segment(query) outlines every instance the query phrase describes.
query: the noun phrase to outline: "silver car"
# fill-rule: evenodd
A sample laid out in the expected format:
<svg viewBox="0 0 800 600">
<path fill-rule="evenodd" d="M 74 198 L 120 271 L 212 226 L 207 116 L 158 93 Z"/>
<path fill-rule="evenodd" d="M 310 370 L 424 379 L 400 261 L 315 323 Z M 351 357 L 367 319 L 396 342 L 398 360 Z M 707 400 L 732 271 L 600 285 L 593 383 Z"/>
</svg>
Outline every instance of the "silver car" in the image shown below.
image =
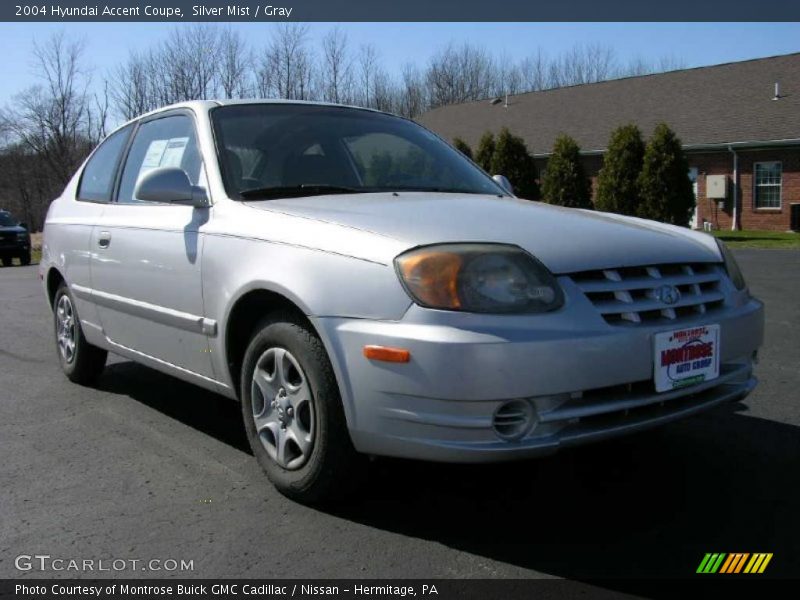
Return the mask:
<svg viewBox="0 0 800 600">
<path fill-rule="evenodd" d="M 99 376 L 109 351 L 240 401 L 247 434 L 256 458 L 280 492 L 307 503 L 327 500 L 353 489 L 369 454 L 463 463 L 526 458 L 659 425 L 744 397 L 754 388 L 753 364 L 763 336 L 763 305 L 750 295 L 733 256 L 709 235 L 645 220 L 518 200 L 503 177 L 491 178 L 436 135 L 413 122 L 377 111 L 301 102 L 189 102 L 150 113 L 117 129 L 96 149 L 48 211 L 40 272 L 53 314 L 60 365 L 71 380 L 85 384 Z"/>
</svg>

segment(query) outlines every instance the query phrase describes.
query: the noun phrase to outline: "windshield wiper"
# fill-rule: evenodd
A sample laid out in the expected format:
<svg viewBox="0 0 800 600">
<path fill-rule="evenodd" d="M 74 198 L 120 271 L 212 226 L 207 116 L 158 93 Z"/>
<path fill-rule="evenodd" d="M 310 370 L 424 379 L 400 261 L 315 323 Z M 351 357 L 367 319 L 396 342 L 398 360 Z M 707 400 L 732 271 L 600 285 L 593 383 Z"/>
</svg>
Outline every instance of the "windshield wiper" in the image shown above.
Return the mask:
<svg viewBox="0 0 800 600">
<path fill-rule="evenodd" d="M 443 193 L 477 194 L 486 194 L 487 192 L 464 189 L 443 187 L 410 186 L 406 187 L 396 187 L 386 188 L 398 192 L 420 192 Z"/>
<path fill-rule="evenodd" d="M 358 193 L 367 193 L 369 190 L 362 188 L 355 188 L 343 186 L 323 184 L 301 184 L 294 186 L 281 186 L 254 188 L 244 190 L 239 192 L 240 196 L 245 199 L 269 199 L 303 197 L 318 195 Z"/>
</svg>

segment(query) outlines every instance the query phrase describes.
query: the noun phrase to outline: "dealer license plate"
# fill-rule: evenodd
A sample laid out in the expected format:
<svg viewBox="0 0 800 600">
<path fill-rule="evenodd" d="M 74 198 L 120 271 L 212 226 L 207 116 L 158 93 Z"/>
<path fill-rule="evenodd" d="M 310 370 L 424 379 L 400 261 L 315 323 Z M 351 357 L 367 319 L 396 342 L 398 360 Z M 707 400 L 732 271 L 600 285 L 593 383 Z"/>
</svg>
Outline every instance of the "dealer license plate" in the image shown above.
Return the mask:
<svg viewBox="0 0 800 600">
<path fill-rule="evenodd" d="M 719 348 L 720 328 L 718 324 L 713 324 L 660 333 L 654 336 L 654 377 L 656 392 L 662 392 L 684 387 L 715 379 L 719 376 Z"/>
</svg>

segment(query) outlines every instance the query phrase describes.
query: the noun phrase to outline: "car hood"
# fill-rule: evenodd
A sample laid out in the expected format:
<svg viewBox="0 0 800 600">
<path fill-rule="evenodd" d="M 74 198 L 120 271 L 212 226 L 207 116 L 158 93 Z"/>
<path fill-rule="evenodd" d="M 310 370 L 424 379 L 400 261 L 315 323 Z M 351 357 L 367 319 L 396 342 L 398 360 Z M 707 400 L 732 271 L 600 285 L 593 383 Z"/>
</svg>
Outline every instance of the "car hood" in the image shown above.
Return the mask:
<svg viewBox="0 0 800 600">
<path fill-rule="evenodd" d="M 556 274 L 593 269 L 663 263 L 716 262 L 720 259 L 713 237 L 686 229 L 646 220 L 607 213 L 558 207 L 538 202 L 493 196 L 405 192 L 396 194 L 391 193 L 317 196 L 313 197 L 247 202 L 252 207 L 343 226 L 394 239 L 409 248 L 424 245 L 448 242 L 497 242 L 517 245 L 534 255 Z M 390 263 L 393 257 L 383 257 Z"/>
<path fill-rule="evenodd" d="M 0 233 L 25 233 L 26 231 L 25 229 L 19 226 L 7 226 L 5 227 L 0 227 Z"/>
</svg>

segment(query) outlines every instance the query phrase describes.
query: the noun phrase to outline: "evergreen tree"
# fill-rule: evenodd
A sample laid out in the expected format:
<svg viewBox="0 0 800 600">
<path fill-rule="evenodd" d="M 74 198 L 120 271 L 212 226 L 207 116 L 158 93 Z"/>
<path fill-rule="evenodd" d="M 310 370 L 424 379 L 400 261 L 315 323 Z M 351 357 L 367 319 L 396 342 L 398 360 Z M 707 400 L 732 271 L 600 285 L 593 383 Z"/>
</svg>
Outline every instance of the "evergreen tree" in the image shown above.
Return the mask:
<svg viewBox="0 0 800 600">
<path fill-rule="evenodd" d="M 468 158 L 472 159 L 473 157 L 472 151 L 470 147 L 463 139 L 457 137 L 453 139 L 453 146 Z"/>
<path fill-rule="evenodd" d="M 491 173 L 492 163 L 496 145 L 494 135 L 490 132 L 486 132 L 481 138 L 479 142 L 475 156 L 475 162 L 488 173 L 493 174 Z"/>
<path fill-rule="evenodd" d="M 680 142 L 673 131 L 666 124 L 661 123 L 656 128 L 645 149 L 642 170 L 638 179 L 641 200 L 636 214 L 641 217 L 683 226 L 688 225 L 695 201 L 691 183 L 688 175 L 689 167 Z"/>
<path fill-rule="evenodd" d="M 512 135 L 507 128 L 503 128 L 498 135 L 489 170 L 490 174 L 498 174 L 506 176 L 514 188 L 515 195 L 521 198 L 533 200 L 538 198 L 539 192 L 536 180 L 537 175 L 534 160 L 521 137 Z"/>
<path fill-rule="evenodd" d="M 641 200 L 639 192 L 638 179 L 642 169 L 645 146 L 639 129 L 636 125 L 630 124 L 619 127 L 612 133 L 598 178 L 598 188 L 595 206 L 598 210 L 634 216 L 637 214 L 637 208 Z"/>
<path fill-rule="evenodd" d="M 542 191 L 544 199 L 547 203 L 576 208 L 592 208 L 590 183 L 587 177 L 580 158 L 580 148 L 572 137 L 565 135 L 561 135 L 555 141 L 552 153 L 547 163 L 547 168 L 542 183 Z"/>
</svg>

